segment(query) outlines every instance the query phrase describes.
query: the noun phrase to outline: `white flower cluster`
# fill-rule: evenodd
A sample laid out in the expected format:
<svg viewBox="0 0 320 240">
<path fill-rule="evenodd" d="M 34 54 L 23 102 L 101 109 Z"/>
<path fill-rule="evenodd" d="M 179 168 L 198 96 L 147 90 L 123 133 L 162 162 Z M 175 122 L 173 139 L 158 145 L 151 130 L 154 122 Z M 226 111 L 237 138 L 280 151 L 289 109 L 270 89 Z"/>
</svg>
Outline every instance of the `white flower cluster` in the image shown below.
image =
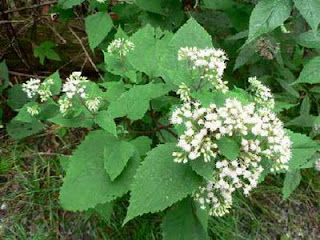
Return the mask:
<svg viewBox="0 0 320 240">
<path fill-rule="evenodd" d="M 270 89 L 264 85 L 255 77 L 252 77 L 248 79 L 248 81 L 251 85 L 252 91 L 254 92 L 255 102 L 261 106 L 264 107 L 268 108 L 273 109 L 275 104 L 273 96 Z"/>
<path fill-rule="evenodd" d="M 39 115 L 40 111 L 39 106 L 36 104 L 32 105 L 34 106 L 28 106 L 27 108 L 27 112 L 32 116 L 34 116 Z"/>
<path fill-rule="evenodd" d="M 187 102 L 191 101 L 190 92 L 190 88 L 184 83 L 183 83 L 179 86 L 179 90 L 177 92 L 178 95 L 180 95 L 180 99 L 185 102 Z"/>
<path fill-rule="evenodd" d="M 85 99 L 86 97 L 85 88 L 87 87 L 83 84 L 86 83 L 88 81 L 86 77 L 81 76 L 81 72 L 73 72 L 67 79 L 67 81 L 63 84 L 62 91 L 63 92 L 66 94 L 67 98 L 72 99 L 77 93 L 81 98 Z"/>
<path fill-rule="evenodd" d="M 89 111 L 93 112 L 97 112 L 99 108 L 101 103 L 101 99 L 98 97 L 96 98 L 90 99 L 85 102 L 86 107 L 90 110 Z"/>
<path fill-rule="evenodd" d="M 201 78 L 207 81 L 212 83 L 214 88 L 223 92 L 228 92 L 227 82 L 222 80 L 223 73 L 226 67 L 226 62 L 227 58 L 225 52 L 220 49 L 211 48 L 199 49 L 195 47 L 182 47 L 178 52 L 178 61 L 186 60 L 190 63 L 193 70 L 199 69 L 201 73 Z"/>
<path fill-rule="evenodd" d="M 72 106 L 72 102 L 67 98 L 66 97 L 64 98 L 60 98 L 58 101 L 59 105 L 59 109 L 62 114 L 65 115 Z"/>
<path fill-rule="evenodd" d="M 173 112 L 171 119 L 171 124 L 183 124 L 185 128 L 184 132 L 180 137 L 177 145 L 182 151 L 172 153 L 176 162 L 185 163 L 199 158 L 203 158 L 204 162 L 215 161 L 215 173 L 211 182 L 210 180 L 205 187 L 201 187 L 195 197 L 199 202 L 203 208 L 210 206 L 210 215 L 222 216 L 227 213 L 232 204 L 232 193 L 237 189 L 241 188 L 245 194 L 249 194 L 250 191 L 257 186 L 258 179 L 263 171 L 261 164 L 262 158 L 268 159 L 272 164 L 271 171 L 277 171 L 283 169 L 288 169 L 288 162 L 291 157 L 291 142 L 289 137 L 285 133 L 282 123 L 270 109 L 264 108 L 256 108 L 254 103 L 244 105 L 239 101 L 235 99 L 227 99 L 225 105 L 220 108 L 213 104 L 206 108 L 197 102 L 187 102 Z M 237 159 L 232 161 L 227 159 L 220 153 L 217 142 L 224 136 L 236 139 L 240 139 L 240 153 Z"/>
<path fill-rule="evenodd" d="M 108 53 L 112 54 L 115 53 L 119 53 L 120 56 L 126 56 L 128 52 L 134 49 L 135 47 L 135 45 L 130 41 L 123 38 L 120 38 L 113 40 L 110 44 L 107 49 Z"/>
<path fill-rule="evenodd" d="M 40 79 L 36 79 L 32 78 L 31 79 L 27 81 L 28 82 L 22 84 L 22 90 L 27 93 L 28 98 L 32 98 L 37 95 L 41 96 L 40 97 L 41 102 L 47 101 L 52 95 L 52 93 L 50 89 L 51 87 L 54 83 L 53 79 L 49 79 L 46 81 L 41 83 Z"/>
<path fill-rule="evenodd" d="M 22 90 L 27 94 L 28 98 L 32 98 L 38 94 L 38 90 L 40 86 L 41 80 L 39 79 L 30 78 L 27 82 L 22 84 Z"/>
</svg>

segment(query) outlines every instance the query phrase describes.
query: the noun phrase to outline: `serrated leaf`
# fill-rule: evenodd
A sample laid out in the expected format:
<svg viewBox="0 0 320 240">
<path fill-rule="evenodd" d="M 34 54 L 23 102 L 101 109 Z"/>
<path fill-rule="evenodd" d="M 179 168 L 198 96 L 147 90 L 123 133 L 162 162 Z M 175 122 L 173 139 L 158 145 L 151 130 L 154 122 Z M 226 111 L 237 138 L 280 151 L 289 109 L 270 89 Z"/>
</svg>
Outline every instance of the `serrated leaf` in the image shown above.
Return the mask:
<svg viewBox="0 0 320 240">
<path fill-rule="evenodd" d="M 129 142 L 136 148 L 140 156 L 142 156 L 147 155 L 145 154 L 151 150 L 151 147 L 152 141 L 149 137 L 143 136 L 141 136 Z"/>
<path fill-rule="evenodd" d="M 294 4 L 301 14 L 306 20 L 313 30 L 315 32 L 317 31 L 320 21 L 320 1 L 318 0 L 294 0 Z"/>
<path fill-rule="evenodd" d="M 22 85 L 20 84 L 14 84 L 8 91 L 8 104 L 12 109 L 17 110 L 21 108 L 30 100 L 27 96 L 27 95 L 22 89 Z"/>
<path fill-rule="evenodd" d="M 123 172 L 115 181 L 111 181 L 104 168 L 104 149 L 109 141 L 114 141 L 114 137 L 104 131 L 99 130 L 97 131 L 90 132 L 74 153 L 70 160 L 65 179 L 60 191 L 60 202 L 63 207 L 68 210 L 75 211 L 87 210 L 88 208 L 92 208 L 101 203 L 109 202 L 123 195 L 129 191 L 132 181 L 139 163 L 139 158 L 135 156 L 129 160 L 128 164 Z"/>
<path fill-rule="evenodd" d="M 168 39 L 167 36 L 168 34 L 171 39 L 171 33 L 168 32 L 162 33 L 161 30 L 154 28 L 148 25 L 142 28 L 130 37 L 130 41 L 136 46 L 134 50 L 130 52 L 127 56 L 129 63 L 138 71 L 143 72 L 150 76 L 156 76 L 158 72 L 160 54 L 166 46 L 163 46 L 162 42 L 166 43 Z M 144 47 L 138 47 L 142 45 Z"/>
<path fill-rule="evenodd" d="M 320 48 L 320 32 L 309 31 L 304 33 L 303 33 L 298 36 L 297 41 L 301 46 L 309 48 Z"/>
<path fill-rule="evenodd" d="M 76 5 L 80 5 L 83 1 L 84 3 L 84 0 L 59 0 L 59 4 L 60 4 L 66 9 L 70 8 Z"/>
<path fill-rule="evenodd" d="M 40 63 L 43 65 L 45 60 L 45 59 L 56 60 L 54 61 L 59 61 L 61 60 L 58 54 L 54 49 L 56 45 L 53 42 L 49 41 L 44 41 L 46 42 L 42 42 L 39 46 L 34 49 L 34 56 L 39 58 Z"/>
<path fill-rule="evenodd" d="M 103 110 L 104 111 L 100 111 L 95 117 L 95 122 L 102 128 L 110 133 L 115 136 L 117 136 L 116 127 L 116 125 L 113 119 L 107 111 Z"/>
<path fill-rule="evenodd" d="M 212 47 L 212 40 L 210 35 L 206 31 L 195 19 L 191 18 L 178 30 L 172 38 L 166 50 L 160 59 L 161 75 L 166 81 L 179 86 L 182 82 L 189 83 L 192 81 L 191 72 L 186 62 L 182 61 L 178 61 L 178 52 L 181 47 L 196 47 L 201 48 Z"/>
<path fill-rule="evenodd" d="M 80 114 L 80 115 L 75 117 L 73 116 L 64 116 L 64 115 L 60 113 L 55 116 L 51 118 L 48 119 L 48 121 L 61 126 L 68 127 L 76 128 L 78 127 L 91 128 L 94 124 L 94 123 L 93 119 L 89 116 L 85 114 Z"/>
<path fill-rule="evenodd" d="M 320 71 L 320 67 L 319 69 L 320 63 L 320 56 L 319 56 L 312 58 L 304 67 L 299 77 L 295 83 L 294 81 L 294 84 L 301 83 L 306 83 L 313 84 L 320 83 L 320 77 L 319 79 Z"/>
<path fill-rule="evenodd" d="M 210 181 L 212 181 L 214 169 L 215 169 L 215 164 L 214 160 L 212 160 L 209 162 L 204 162 L 204 160 L 202 159 L 197 159 L 195 160 L 190 162 L 190 164 L 193 170 L 199 175 Z"/>
<path fill-rule="evenodd" d="M 149 83 L 151 84 L 141 85 L 135 86 L 128 91 L 121 95 L 121 96 L 118 100 L 111 103 L 108 109 L 109 114 L 114 118 L 122 117 L 126 116 L 132 120 L 136 120 L 142 118 L 149 107 L 149 102 L 150 100 L 164 95 L 170 91 L 170 87 L 165 84 L 157 84 Z"/>
<path fill-rule="evenodd" d="M 33 121 L 29 123 L 26 123 L 18 121 L 12 120 L 11 122 L 6 125 L 6 129 L 9 135 L 14 138 L 20 140 L 27 137 L 31 136 L 40 132 L 44 130 L 45 125 L 43 124 L 39 121 Z"/>
<path fill-rule="evenodd" d="M 58 71 L 55 72 L 44 80 L 44 82 L 46 82 L 50 80 L 51 78 L 53 81 L 53 85 L 50 86 L 50 90 L 53 95 L 57 95 L 60 94 L 62 83 L 60 76 Z"/>
<path fill-rule="evenodd" d="M 117 100 L 126 90 L 125 86 L 123 82 L 107 82 L 105 83 L 99 84 L 107 89 L 107 91 L 104 95 L 104 97 L 107 101 L 111 102 L 113 101 L 117 101 Z"/>
<path fill-rule="evenodd" d="M 9 83 L 9 74 L 8 69 L 6 63 L 6 61 L 2 61 L 1 63 L 0 61 L 0 95 L 4 89 L 8 87 Z"/>
<path fill-rule="evenodd" d="M 290 0 L 261 0 L 255 7 L 251 14 L 249 24 L 249 34 L 247 42 L 248 43 L 264 34 L 269 32 L 280 26 L 290 15 L 292 9 L 292 5 Z"/>
<path fill-rule="evenodd" d="M 113 181 L 121 174 L 121 173 L 125 167 L 130 158 L 132 157 L 135 151 L 135 149 L 133 145 L 129 143 L 130 142 L 115 140 L 117 141 L 109 141 L 107 145 L 105 146 L 104 151 L 104 167 L 106 170 L 112 182 Z"/>
<path fill-rule="evenodd" d="M 107 12 L 98 12 L 85 18 L 85 23 L 86 31 L 88 35 L 90 48 L 93 49 L 99 45 L 102 41 L 108 34 L 114 25 L 110 16 Z"/>
<path fill-rule="evenodd" d="M 137 172 L 132 188 L 129 208 L 124 223 L 125 223 L 137 216 L 151 212 L 151 213 L 163 210 L 192 193 L 200 184 L 200 177 L 192 171 L 189 165 L 175 163 L 173 160 L 172 153 L 175 149 L 175 143 L 166 143 L 168 144 L 160 145 L 152 150 L 151 150 Z"/>
<path fill-rule="evenodd" d="M 311 138 L 305 135 L 299 133 L 295 133 L 291 131 L 287 130 L 288 133 L 292 142 L 292 156 L 290 161 L 289 162 L 289 169 L 292 170 L 299 169 L 302 165 L 306 163 L 315 152 L 320 149 L 320 145 L 312 140 Z"/>
<path fill-rule="evenodd" d="M 238 142 L 233 138 L 224 136 L 225 137 L 223 137 L 217 141 L 218 148 L 222 155 L 224 155 L 227 159 L 232 160 L 236 160 L 240 153 L 240 146 Z"/>
<path fill-rule="evenodd" d="M 93 210 L 100 215 L 105 222 L 109 223 L 110 221 L 111 216 L 113 211 L 114 203 L 115 202 L 106 202 L 108 203 L 98 204 Z"/>
<path fill-rule="evenodd" d="M 287 172 L 285 177 L 284 184 L 282 191 L 283 196 L 283 200 L 286 200 L 293 192 L 299 185 L 302 177 L 301 178 L 300 170 L 295 170 L 293 171 Z"/>
<path fill-rule="evenodd" d="M 196 214 L 196 210 L 192 203 L 191 199 L 185 199 L 180 202 L 172 209 L 170 209 L 163 219 L 162 226 L 162 234 L 164 240 L 203 240 L 210 239 L 208 235 L 205 228 L 204 228 Z"/>
</svg>

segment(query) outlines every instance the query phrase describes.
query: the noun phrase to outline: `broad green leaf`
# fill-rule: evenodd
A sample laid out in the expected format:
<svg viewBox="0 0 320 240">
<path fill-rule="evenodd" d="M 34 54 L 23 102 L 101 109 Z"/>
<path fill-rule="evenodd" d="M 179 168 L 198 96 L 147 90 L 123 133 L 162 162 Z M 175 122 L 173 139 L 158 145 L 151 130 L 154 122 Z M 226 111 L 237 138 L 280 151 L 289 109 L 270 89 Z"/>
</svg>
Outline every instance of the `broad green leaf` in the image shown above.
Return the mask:
<svg viewBox="0 0 320 240">
<path fill-rule="evenodd" d="M 109 114 L 114 118 L 122 117 L 126 116 L 132 120 L 136 120 L 142 118 L 149 107 L 149 102 L 150 100 L 161 96 L 166 94 L 171 89 L 165 84 L 157 84 L 149 83 L 151 84 L 141 85 L 135 86 L 128 91 L 121 95 L 121 96 L 118 100 L 111 103 L 108 109 Z"/>
<path fill-rule="evenodd" d="M 37 118 L 36 117 L 31 115 L 28 111 L 28 108 L 31 107 L 37 103 L 28 103 L 24 105 L 19 111 L 17 115 L 17 116 L 14 117 L 14 120 L 17 121 L 23 122 L 30 123 L 37 120 Z"/>
<path fill-rule="evenodd" d="M 108 90 L 107 91 L 104 95 L 104 97 L 107 101 L 111 102 L 113 101 L 117 101 L 117 100 L 126 90 L 125 86 L 123 82 L 107 82 L 105 83 L 99 84 Z"/>
<path fill-rule="evenodd" d="M 57 95 L 60 94 L 62 84 L 60 76 L 58 71 L 57 71 L 51 75 L 44 80 L 44 82 L 46 82 L 50 80 L 51 79 L 53 80 L 53 84 L 50 88 L 50 90 L 53 95 Z"/>
<path fill-rule="evenodd" d="M 164 240 L 203 240 L 210 239 L 204 227 L 201 223 L 196 213 L 196 209 L 192 202 L 192 200 L 187 198 L 178 203 L 175 207 L 169 210 L 163 219 L 162 226 L 162 234 Z"/>
<path fill-rule="evenodd" d="M 290 15 L 292 9 L 292 5 L 290 0 L 261 0 L 255 7 L 250 17 L 249 26 L 249 34 L 247 42 L 248 43 L 264 34 L 269 32 L 280 26 Z"/>
<path fill-rule="evenodd" d="M 320 32 L 319 32 L 307 31 L 309 32 L 302 33 L 302 34 L 298 36 L 297 41 L 301 46 L 309 48 L 320 48 Z"/>
<path fill-rule="evenodd" d="M 2 61 L 1 63 L 0 61 L 0 95 L 4 89 L 8 87 L 9 83 L 9 74 L 8 69 L 6 63 L 6 61 Z"/>
<path fill-rule="evenodd" d="M 95 117 L 95 122 L 102 128 L 110 133 L 115 136 L 117 136 L 116 125 L 113 118 L 110 115 L 107 111 L 103 110 L 104 111 L 100 111 Z"/>
<path fill-rule="evenodd" d="M 149 137 L 143 136 L 141 136 L 129 142 L 136 148 L 140 156 L 142 156 L 147 155 L 145 154 L 151 150 L 151 147 L 152 141 Z"/>
<path fill-rule="evenodd" d="M 216 161 L 212 160 L 209 162 L 204 162 L 204 160 L 202 159 L 197 159 L 195 160 L 190 162 L 190 164 L 193 170 L 199 175 L 203 177 L 208 180 L 212 181 L 214 169 L 215 169 L 215 162 Z"/>
<path fill-rule="evenodd" d="M 252 60 L 256 59 L 254 57 L 256 54 L 257 56 L 256 52 L 256 48 L 255 44 L 248 44 L 241 48 L 239 53 L 236 59 L 235 64 L 233 70 L 235 70 L 248 63 L 252 63 Z"/>
<path fill-rule="evenodd" d="M 134 1 L 137 6 L 142 9 L 148 11 L 159 14 L 165 14 L 164 9 L 162 7 L 162 0 L 151 0 L 153 1 L 147 0 L 136 0 Z"/>
<path fill-rule="evenodd" d="M 313 30 L 315 32 L 317 31 L 320 21 L 320 1 L 318 0 L 294 0 L 294 4 L 301 14 L 306 20 Z"/>
<path fill-rule="evenodd" d="M 223 136 L 225 137 L 223 137 L 217 141 L 218 148 L 222 155 L 224 155 L 227 159 L 232 160 L 236 160 L 240 153 L 240 146 L 236 139 L 229 137 Z"/>
<path fill-rule="evenodd" d="M 8 91 L 8 104 L 12 109 L 17 110 L 21 108 L 30 100 L 27 96 L 27 94 L 23 91 L 22 90 L 22 85 L 20 84 L 14 84 Z"/>
<path fill-rule="evenodd" d="M 185 61 L 178 61 L 178 52 L 181 47 L 196 47 L 201 48 L 212 47 L 212 41 L 211 37 L 201 25 L 197 23 L 197 21 L 192 18 L 178 30 L 172 38 L 166 50 L 160 59 L 161 75 L 167 82 L 174 84 L 178 86 L 183 82 L 187 83 L 191 83 L 192 79 L 191 73 L 190 69 Z"/>
<path fill-rule="evenodd" d="M 300 170 L 295 170 L 293 171 L 287 172 L 285 177 L 284 184 L 282 191 L 283 196 L 283 200 L 286 200 L 293 192 L 299 185 L 302 177 L 301 178 Z"/>
<path fill-rule="evenodd" d="M 167 46 L 162 46 L 165 44 L 172 38 L 172 34 L 168 32 L 162 33 L 160 29 L 156 29 L 148 25 L 142 28 L 130 37 L 130 41 L 134 43 L 136 47 L 133 51 L 129 52 L 127 56 L 129 63 L 137 70 L 145 73 L 150 76 L 157 76 L 159 66 L 158 65 L 161 54 Z"/>
<path fill-rule="evenodd" d="M 18 121 L 13 120 L 6 125 L 6 129 L 9 135 L 14 138 L 20 140 L 22 139 L 36 134 L 39 133 L 44 130 L 45 125 L 43 124 L 39 121 L 33 121 L 30 123 L 26 123 Z"/>
<path fill-rule="evenodd" d="M 59 4 L 61 4 L 65 9 L 70 8 L 76 5 L 80 5 L 81 3 L 85 1 L 86 0 L 59 0 Z"/>
<path fill-rule="evenodd" d="M 89 134 L 76 150 L 71 158 L 63 185 L 60 191 L 60 201 L 62 206 L 67 210 L 76 211 L 86 210 L 89 208 L 93 208 L 98 204 L 109 202 L 123 195 L 129 191 L 134 176 L 140 160 L 135 156 L 129 160 L 128 164 L 123 172 L 115 181 L 111 181 L 104 168 L 104 149 L 108 144 L 109 141 L 114 141 L 114 137 L 104 131 L 99 130 L 88 133 Z"/>
<path fill-rule="evenodd" d="M 104 167 L 106 170 L 112 182 L 113 181 L 121 174 L 121 173 L 127 164 L 129 160 L 133 155 L 135 151 L 135 149 L 133 145 L 128 142 L 124 141 L 114 140 L 116 141 L 109 141 L 107 145 L 105 146 L 104 151 Z"/>
<path fill-rule="evenodd" d="M 299 133 L 295 133 L 291 131 L 287 130 L 292 142 L 292 157 L 290 161 L 289 162 L 289 169 L 293 171 L 293 170 L 298 169 L 309 160 L 312 155 L 314 154 L 320 149 L 320 145 L 307 136 Z"/>
<path fill-rule="evenodd" d="M 294 81 L 294 84 L 299 83 L 308 83 L 313 84 L 320 83 L 320 77 L 319 79 L 320 73 L 320 56 L 318 56 L 313 58 L 304 66 L 304 67 L 299 77 L 295 83 Z"/>
<path fill-rule="evenodd" d="M 89 15 L 85 20 L 86 31 L 88 35 L 90 48 L 93 49 L 99 45 L 108 34 L 114 25 L 110 16 L 107 12 L 99 12 L 92 15 Z"/>
<path fill-rule="evenodd" d="M 299 116 L 292 119 L 285 123 L 286 128 L 288 126 L 308 127 L 313 127 L 315 122 L 317 118 L 318 117 L 308 114 L 304 114 L 306 115 L 299 115 Z"/>
<path fill-rule="evenodd" d="M 40 63 L 44 66 L 44 62 L 46 58 L 47 59 L 59 61 L 61 60 L 58 54 L 54 49 L 56 46 L 53 42 L 49 41 L 44 41 L 46 42 L 42 42 L 39 46 L 34 49 L 34 56 L 39 58 Z"/>
<path fill-rule="evenodd" d="M 204 7 L 207 8 L 218 10 L 224 10 L 229 9 L 233 7 L 234 7 L 235 3 L 233 0 L 213 0 L 215 1 L 209 0 L 204 0 Z"/>
<path fill-rule="evenodd" d="M 192 170 L 189 165 L 175 163 L 173 160 L 172 153 L 175 149 L 175 143 L 168 143 L 163 145 L 160 145 L 149 152 L 146 158 L 138 170 L 134 182 L 132 186 L 130 202 L 126 218 L 124 222 L 125 223 L 137 216 L 150 212 L 152 213 L 163 210 L 178 201 L 184 198 L 193 192 L 197 188 L 200 183 L 200 177 L 195 173 Z"/>
<path fill-rule="evenodd" d="M 80 127 L 88 128 L 92 127 L 94 123 L 93 119 L 89 116 L 85 114 L 81 114 L 81 115 L 75 117 L 73 116 L 63 116 L 60 112 L 59 114 L 47 120 L 55 124 L 66 127 L 71 127 L 75 128 Z"/>
<path fill-rule="evenodd" d="M 113 211 L 114 203 L 115 202 L 106 202 L 108 203 L 98 204 L 93 210 L 100 215 L 105 222 L 109 223 L 110 221 L 111 216 Z"/>
</svg>

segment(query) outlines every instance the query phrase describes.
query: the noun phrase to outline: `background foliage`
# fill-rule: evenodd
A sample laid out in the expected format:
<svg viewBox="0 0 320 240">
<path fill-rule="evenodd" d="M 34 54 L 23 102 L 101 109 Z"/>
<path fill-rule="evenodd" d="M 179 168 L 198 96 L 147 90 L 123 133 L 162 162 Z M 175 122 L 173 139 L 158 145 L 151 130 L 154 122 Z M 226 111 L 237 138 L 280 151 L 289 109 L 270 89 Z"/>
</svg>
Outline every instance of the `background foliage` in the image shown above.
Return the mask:
<svg viewBox="0 0 320 240">
<path fill-rule="evenodd" d="M 235 209 L 230 215 L 222 219 L 212 218 L 209 222 L 209 234 L 211 238 L 227 239 L 234 238 L 245 239 L 252 238 L 297 237 L 302 239 L 307 235 L 318 236 L 319 190 L 319 173 L 314 170 L 314 166 L 319 157 L 317 152 L 319 135 L 320 61 L 319 56 L 320 40 L 318 28 L 320 21 L 320 3 L 316 0 L 266 0 L 254 1 L 229 0 L 173 1 L 165 0 L 107 1 L 103 4 L 96 1 L 73 0 L 47 1 L 2 1 L 0 12 L 0 67 L 1 121 L 5 128 L 1 130 L 1 194 L 5 203 L 9 203 L 8 210 L 2 211 L 4 226 L 3 232 L 9 239 L 22 238 L 70 238 L 74 235 L 102 238 L 161 239 L 160 218 L 164 215 L 163 228 L 163 239 L 203 239 L 206 234 L 196 210 L 190 211 L 190 201 L 186 199 L 173 207 L 164 214 L 146 216 L 129 222 L 124 229 L 119 230 L 126 214 L 123 206 L 128 206 L 128 196 L 112 201 L 129 190 L 128 184 L 141 158 L 158 143 L 171 141 L 172 133 L 163 127 L 166 119 L 158 119 L 157 114 L 168 111 L 168 106 L 175 101 L 173 97 L 157 98 L 172 90 L 160 84 L 145 84 L 149 79 L 157 81 L 160 77 L 173 85 L 180 83 L 188 77 L 183 66 L 176 62 L 176 53 L 180 47 L 195 43 L 199 47 L 213 46 L 225 49 L 229 58 L 225 78 L 233 85 L 246 90 L 248 76 L 256 76 L 269 86 L 275 94 L 278 115 L 290 131 L 294 144 L 294 151 L 289 173 L 284 176 L 267 178 L 265 185 L 257 189 L 247 201 L 239 195 Z M 42 113 L 37 120 L 27 115 L 24 108 L 30 101 L 21 89 L 21 84 L 31 77 L 46 79 L 50 76 L 58 81 L 76 70 L 80 70 L 103 89 L 109 89 L 104 96 L 108 102 L 108 111 L 101 111 L 94 120 L 69 119 L 56 114 L 58 108 L 49 102 L 43 105 Z M 173 164 L 167 155 L 174 146 L 169 143 L 148 153 L 137 177 L 143 179 L 147 178 L 161 185 L 161 171 L 153 175 L 142 169 L 165 162 Z M 124 66 L 106 52 L 107 46 L 114 37 L 130 38 L 132 42 L 142 47 L 127 58 Z M 118 151 L 124 150 L 122 169 L 106 159 L 112 159 L 112 151 L 105 153 L 102 145 L 103 141 L 116 142 L 116 134 L 123 134 L 125 129 L 131 137 L 130 141 L 117 142 Z M 127 218 L 166 208 L 169 204 L 155 208 L 153 204 L 147 202 L 139 209 L 130 209 Z M 40 211 L 47 224 L 26 228 L 35 215 L 16 213 L 20 207 L 27 212 Z M 80 214 L 62 213 L 57 198 L 63 175 L 66 171 L 70 173 L 61 192 L 61 205 L 68 210 L 89 210 Z M 79 172 L 93 166 L 82 188 L 75 189 L 67 182 L 79 177 Z M 136 195 L 132 194 L 132 201 L 142 202 L 140 198 L 152 193 L 154 185 L 139 187 L 139 180 L 132 188 L 143 189 Z M 175 236 L 178 232 L 169 225 L 174 222 L 183 229 L 190 229 L 198 235 Z M 104 167 L 113 179 L 117 178 L 126 165 L 125 174 L 121 175 L 119 186 L 109 186 Z M 94 123 L 111 134 L 107 135 L 97 131 L 85 137 Z M 117 128 L 113 119 L 126 116 L 129 122 L 120 124 Z M 187 196 L 192 185 L 173 181 L 183 186 Z M 285 228 L 275 228 L 279 214 Z M 130 148 L 139 145 L 140 154 L 133 154 Z M 93 187 L 99 189 L 100 195 L 90 196 Z M 67 165 L 73 159 L 77 159 L 79 166 Z M 283 204 L 289 212 L 284 212 L 277 204 Z M 302 216 L 307 211 L 310 216 L 306 221 Z M 303 186 L 291 195 L 301 181 Z M 163 158 L 154 157 L 158 150 Z M 146 136 L 142 139 L 134 138 L 140 134 Z M 77 201 L 77 194 L 86 196 Z M 185 196 L 174 196 L 177 201 Z M 117 81 L 124 78 L 123 85 Z M 89 163 L 88 159 L 97 160 Z M 76 150 L 72 151 L 84 140 Z"/>
</svg>

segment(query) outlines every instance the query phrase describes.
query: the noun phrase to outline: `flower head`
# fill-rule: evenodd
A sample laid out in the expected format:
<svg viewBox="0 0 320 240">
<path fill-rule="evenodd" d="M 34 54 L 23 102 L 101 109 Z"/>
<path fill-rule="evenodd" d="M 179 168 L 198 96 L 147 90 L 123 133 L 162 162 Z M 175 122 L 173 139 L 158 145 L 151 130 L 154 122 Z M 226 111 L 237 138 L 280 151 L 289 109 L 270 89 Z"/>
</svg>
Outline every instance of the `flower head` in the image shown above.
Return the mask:
<svg viewBox="0 0 320 240">
<path fill-rule="evenodd" d="M 107 49 L 108 53 L 112 54 L 117 53 L 121 56 L 126 56 L 128 52 L 133 50 L 135 46 L 132 42 L 123 38 L 120 38 L 113 40 L 110 44 Z"/>
<path fill-rule="evenodd" d="M 81 77 L 81 72 L 73 72 L 67 79 L 67 81 L 63 84 L 62 91 L 63 92 L 66 94 L 67 98 L 71 99 L 76 95 L 78 94 L 81 98 L 85 99 L 86 97 L 85 89 L 86 87 L 84 84 L 88 81 L 86 77 L 82 76 Z"/>
<path fill-rule="evenodd" d="M 41 82 L 40 79 L 29 78 L 31 79 L 27 81 L 28 82 L 22 84 L 22 90 L 27 94 L 28 98 L 32 98 L 38 94 L 38 92 L 40 85 Z"/>
</svg>

